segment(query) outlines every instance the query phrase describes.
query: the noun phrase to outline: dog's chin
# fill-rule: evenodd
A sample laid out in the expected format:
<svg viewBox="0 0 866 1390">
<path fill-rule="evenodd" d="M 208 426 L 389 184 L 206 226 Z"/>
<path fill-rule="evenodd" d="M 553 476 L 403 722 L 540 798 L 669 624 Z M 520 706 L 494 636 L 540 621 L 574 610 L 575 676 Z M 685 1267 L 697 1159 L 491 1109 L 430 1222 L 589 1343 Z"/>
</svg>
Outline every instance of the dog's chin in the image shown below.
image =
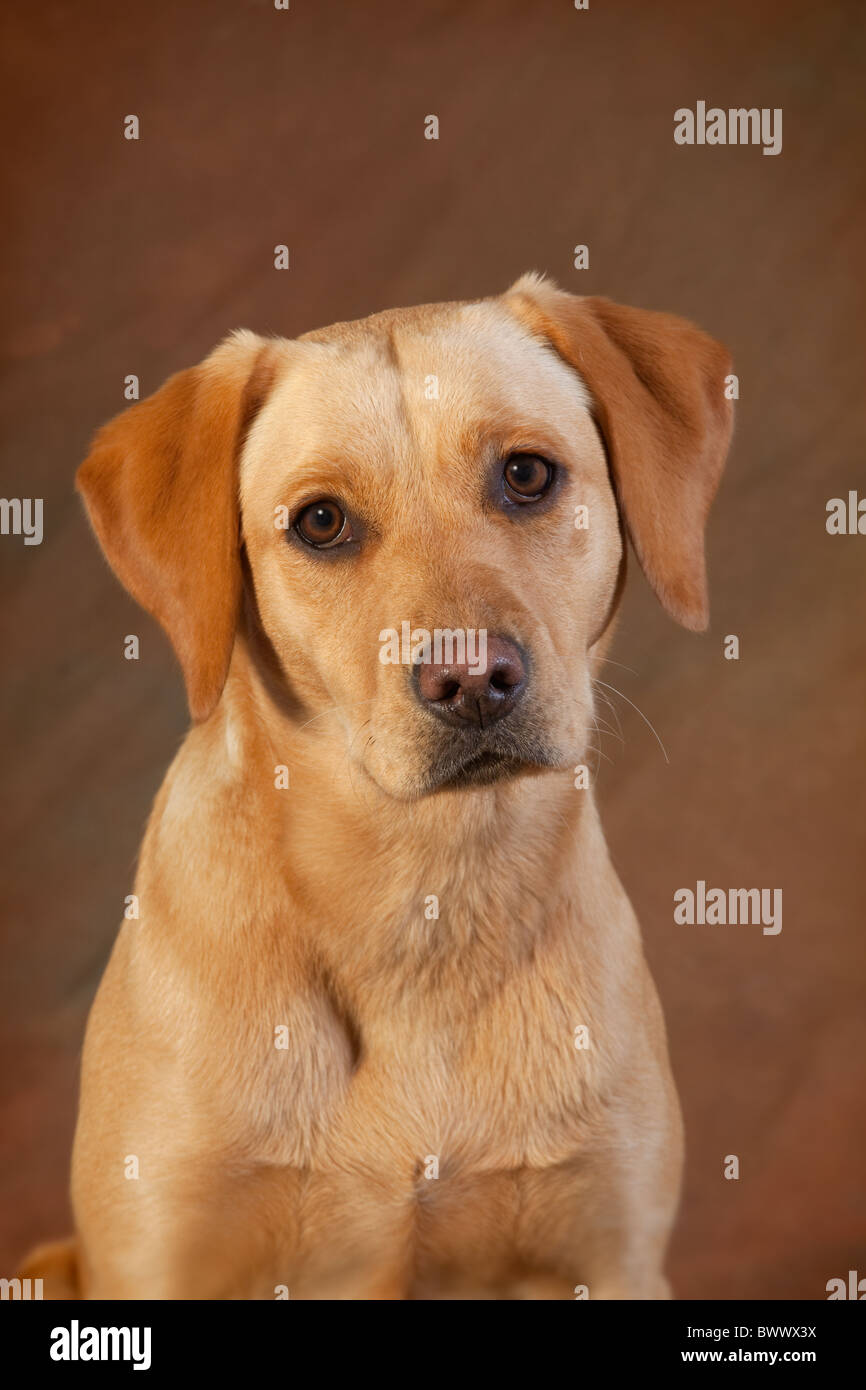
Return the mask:
<svg viewBox="0 0 866 1390">
<path fill-rule="evenodd" d="M 571 749 L 553 742 L 541 731 L 504 730 L 478 737 L 455 736 L 427 749 L 428 757 L 419 765 L 374 767 L 365 762 L 364 770 L 381 792 L 393 800 L 408 802 L 422 800 L 437 794 L 476 788 L 483 788 L 538 777 L 546 773 L 567 770 L 580 760 Z"/>
</svg>

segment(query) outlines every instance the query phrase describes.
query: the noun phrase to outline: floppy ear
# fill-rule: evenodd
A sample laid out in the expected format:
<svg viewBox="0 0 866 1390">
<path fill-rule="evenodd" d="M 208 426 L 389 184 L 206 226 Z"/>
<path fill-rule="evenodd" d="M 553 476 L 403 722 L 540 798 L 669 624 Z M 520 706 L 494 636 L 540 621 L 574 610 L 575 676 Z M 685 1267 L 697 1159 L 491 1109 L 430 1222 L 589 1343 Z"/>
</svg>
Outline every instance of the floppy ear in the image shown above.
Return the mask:
<svg viewBox="0 0 866 1390">
<path fill-rule="evenodd" d="M 562 358 L 580 374 L 594 399 L 594 414 L 606 444 L 613 480 L 625 525 L 645 575 L 665 609 L 685 627 L 701 631 L 708 623 L 708 606 L 704 544 L 705 523 L 724 463 L 733 426 L 733 406 L 723 393 L 731 362 L 726 349 L 687 321 L 671 315 L 621 306 L 603 298 L 574 296 L 535 275 L 525 275 L 504 296 L 511 310 L 534 332 L 546 337 Z"/>
<path fill-rule="evenodd" d="M 170 637 L 184 673 L 191 715 L 196 722 L 207 718 L 219 700 L 228 670 L 241 595 L 237 462 L 247 432 L 270 387 L 274 369 L 269 343 L 243 331 L 220 345 L 201 365 L 172 376 L 157 393 L 113 419 L 96 434 L 89 456 L 78 471 L 76 484 L 107 559 L 124 586 L 158 620 Z"/>
</svg>

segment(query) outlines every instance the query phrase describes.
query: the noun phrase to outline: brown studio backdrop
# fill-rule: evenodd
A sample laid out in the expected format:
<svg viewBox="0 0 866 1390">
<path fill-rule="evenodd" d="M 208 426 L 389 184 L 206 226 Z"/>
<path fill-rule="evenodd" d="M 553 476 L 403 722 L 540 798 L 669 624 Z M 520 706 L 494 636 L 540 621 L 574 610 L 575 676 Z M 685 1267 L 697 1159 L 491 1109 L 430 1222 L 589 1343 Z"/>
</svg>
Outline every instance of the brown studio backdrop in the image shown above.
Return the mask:
<svg viewBox="0 0 866 1390">
<path fill-rule="evenodd" d="M 4 792 L 0 1273 L 8 1274 L 28 1243 L 69 1229 L 66 1181 L 83 1022 L 116 930 L 148 807 L 186 725 L 182 684 L 166 641 L 110 578 L 71 486 L 92 429 L 122 407 L 123 376 L 136 372 L 145 395 L 238 325 L 287 335 L 395 305 L 496 293 L 528 267 L 548 271 L 567 288 L 688 315 L 731 346 L 741 383 L 735 444 L 709 533 L 713 628 L 699 638 L 664 617 L 633 565 L 625 608 L 610 678 L 660 730 L 671 763 L 634 710 L 618 700 L 626 744 L 606 739 L 600 794 L 612 853 L 639 914 L 666 1014 L 688 1135 L 687 1178 L 670 1267 L 679 1297 L 822 1298 L 827 1279 L 866 1266 L 862 1096 L 864 1078 L 862 802 L 866 537 L 828 537 L 825 502 L 865 483 L 861 280 L 864 16 L 858 3 L 726 3 L 531 3 L 302 3 L 282 13 L 267 0 L 136 7 L 47 2 L 5 10 L 3 290 L 3 495 L 45 498 L 44 544 L 1 538 Z M 784 930 L 675 926 L 672 893 L 701 879 L 718 886 L 783 888 Z M 672 112 L 695 103 L 783 108 L 783 149 L 676 147 Z M 122 660 L 122 637 L 141 634 L 141 661 Z M 723 660 L 722 638 L 739 634 L 741 660 Z M 572 269 L 574 244 L 590 246 L 590 270 Z M 140 141 L 122 139 L 124 115 L 140 117 Z M 740 1156 L 740 1181 L 723 1180 L 726 1154 Z M 272 268 L 277 243 L 290 246 L 291 270 Z M 439 116 L 439 142 L 423 139 L 424 117 Z"/>
</svg>

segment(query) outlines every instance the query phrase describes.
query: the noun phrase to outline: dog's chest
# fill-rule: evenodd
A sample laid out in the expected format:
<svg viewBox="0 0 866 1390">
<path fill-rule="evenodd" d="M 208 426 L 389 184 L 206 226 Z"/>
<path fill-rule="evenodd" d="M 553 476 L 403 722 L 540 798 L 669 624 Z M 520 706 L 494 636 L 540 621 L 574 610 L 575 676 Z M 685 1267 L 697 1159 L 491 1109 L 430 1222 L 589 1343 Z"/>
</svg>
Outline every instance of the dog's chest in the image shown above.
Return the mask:
<svg viewBox="0 0 866 1390">
<path fill-rule="evenodd" d="M 452 1286 L 454 1270 L 473 1288 L 494 1288 L 528 1262 L 536 1239 L 539 1212 L 556 1204 L 546 1200 L 587 1140 L 586 1102 L 594 1084 L 595 1059 L 576 1048 L 571 1004 L 541 991 L 541 996 L 521 1004 L 507 998 L 480 1012 L 471 1026 L 442 1031 L 399 1010 L 382 1029 L 363 1030 L 360 1057 L 338 1098 L 316 1117 L 312 1147 L 306 1164 L 299 1226 L 310 1240 L 302 1265 L 307 1277 L 329 1277 L 333 1267 L 386 1272 L 405 1254 L 421 1296 L 477 1296 Z"/>
<path fill-rule="evenodd" d="M 309 1166 L 315 1170 L 334 1168 L 411 1183 L 426 1201 L 435 1201 L 436 1184 L 459 1174 L 483 1175 L 549 1165 L 571 1157 L 580 1145 L 585 1108 L 598 1093 L 605 1043 L 582 1000 L 577 974 L 564 985 L 539 973 L 524 973 L 476 1007 L 452 1006 L 445 991 L 439 1010 L 421 1009 L 410 998 L 372 1019 L 361 1019 L 353 1063 L 332 1096 L 320 1105 Z"/>
</svg>

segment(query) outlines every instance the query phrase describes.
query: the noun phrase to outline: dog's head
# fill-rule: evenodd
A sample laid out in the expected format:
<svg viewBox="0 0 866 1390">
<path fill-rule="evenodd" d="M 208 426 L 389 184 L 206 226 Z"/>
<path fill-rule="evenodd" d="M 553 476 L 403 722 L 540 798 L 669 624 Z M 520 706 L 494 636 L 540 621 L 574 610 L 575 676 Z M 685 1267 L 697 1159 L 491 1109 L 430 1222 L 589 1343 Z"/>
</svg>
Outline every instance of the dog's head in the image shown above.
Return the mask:
<svg viewBox="0 0 866 1390">
<path fill-rule="evenodd" d="M 686 627 L 702 629 L 708 621 L 703 534 L 731 432 L 726 350 L 682 319 L 564 293 L 536 276 L 524 276 L 502 297 L 389 312 L 287 341 L 240 333 L 101 430 L 77 480 L 105 553 L 125 586 L 166 628 L 182 665 L 194 719 L 206 720 L 220 701 L 242 612 L 311 737 L 333 741 L 388 794 L 401 798 L 582 761 L 592 716 L 592 670 L 622 587 L 624 529 L 659 600 Z"/>
</svg>

